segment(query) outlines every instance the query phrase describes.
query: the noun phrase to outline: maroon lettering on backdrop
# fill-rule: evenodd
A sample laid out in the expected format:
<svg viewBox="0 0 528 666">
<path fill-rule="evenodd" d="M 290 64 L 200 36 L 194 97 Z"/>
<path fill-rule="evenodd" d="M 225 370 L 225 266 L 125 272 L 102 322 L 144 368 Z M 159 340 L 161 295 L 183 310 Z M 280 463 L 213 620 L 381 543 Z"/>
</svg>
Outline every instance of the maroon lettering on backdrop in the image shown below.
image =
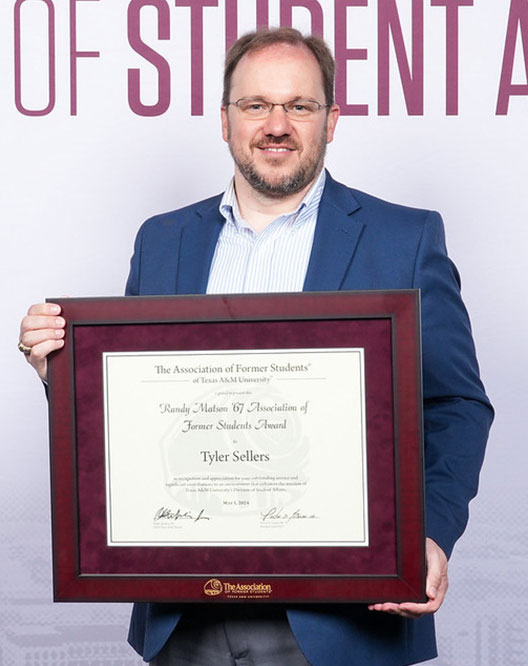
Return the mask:
<svg viewBox="0 0 528 666">
<path fill-rule="evenodd" d="M 499 87 L 496 115 L 507 115 L 508 112 L 509 100 L 512 95 L 528 95 L 528 0 L 512 0 L 510 10 L 507 28 L 502 68 Z M 520 31 L 522 42 L 522 50 L 527 83 L 523 84 L 516 84 L 512 83 L 513 72 L 517 38 Z"/>
<path fill-rule="evenodd" d="M 424 17 L 423 0 L 412 0 L 412 67 L 410 67 L 406 52 L 397 6 L 395 0 L 379 0 L 378 5 L 378 115 L 389 115 L 390 85 L 390 61 L 389 38 L 391 33 L 407 109 L 409 115 L 423 115 L 424 97 L 424 61 L 423 57 L 424 43 Z"/>
<path fill-rule="evenodd" d="M 70 0 L 70 115 L 77 115 L 77 59 L 81 57 L 88 58 L 96 58 L 100 57 L 99 51 L 77 51 L 77 2 L 99 2 L 99 0 Z"/>
<path fill-rule="evenodd" d="M 231 46 L 236 40 L 238 36 L 238 0 L 225 0 L 225 50 L 228 51 Z"/>
<path fill-rule="evenodd" d="M 368 0 L 335 0 L 335 39 L 336 79 L 335 89 L 336 95 L 336 101 L 340 106 L 342 115 L 359 116 L 364 116 L 368 115 L 368 104 L 349 104 L 347 101 L 348 96 L 347 92 L 347 65 L 348 61 L 360 60 L 367 60 L 368 52 L 366 48 L 347 48 L 347 7 L 366 7 L 368 4 Z"/>
<path fill-rule="evenodd" d="M 142 41 L 140 34 L 140 17 L 141 9 L 146 6 L 156 7 L 158 14 L 158 39 L 170 40 L 170 10 L 165 0 L 131 0 L 128 9 L 128 38 L 130 46 L 140 55 L 153 65 L 158 70 L 158 98 L 156 103 L 149 105 L 141 103 L 140 86 L 140 70 L 136 68 L 128 69 L 128 102 L 132 111 L 141 116 L 159 116 L 166 112 L 169 107 L 171 99 L 171 77 L 170 66 L 162 56 Z"/>
<path fill-rule="evenodd" d="M 269 27 L 269 0 L 257 0 L 257 29 Z"/>
<path fill-rule="evenodd" d="M 334 52 L 337 66 L 336 81 L 336 100 L 343 116 L 367 116 L 370 106 L 361 99 L 348 103 L 349 90 L 354 87 L 355 76 L 348 72 L 350 62 L 367 61 L 373 46 L 365 43 L 349 47 L 347 20 L 354 11 L 377 11 L 377 72 L 378 115 L 389 115 L 391 96 L 391 55 L 393 51 L 408 116 L 424 115 L 424 7 L 445 8 L 445 114 L 456 117 L 459 113 L 459 60 L 461 7 L 474 7 L 474 0 L 379 0 L 375 3 L 364 0 L 334 0 Z M 14 100 L 17 111 L 25 116 L 45 116 L 55 109 L 58 83 L 56 79 L 56 10 L 69 11 L 68 21 L 60 21 L 59 25 L 69 25 L 70 115 L 75 116 L 78 111 L 78 58 L 101 58 L 99 50 L 81 50 L 77 49 L 78 27 L 81 23 L 77 4 L 81 2 L 100 2 L 100 0 L 71 0 L 59 3 L 54 0 L 15 0 L 14 5 Z M 142 8 L 153 7 L 157 14 L 157 40 L 171 40 L 171 8 L 189 8 L 190 52 L 189 56 L 191 89 L 190 110 L 192 116 L 204 114 L 204 48 L 207 43 L 204 28 L 204 8 L 218 8 L 220 0 L 129 0 L 127 28 L 130 48 L 146 62 L 145 67 L 154 67 L 157 73 L 157 96 L 154 102 L 148 104 L 141 101 L 142 81 L 140 66 L 128 68 L 128 104 L 133 113 L 142 116 L 160 116 L 168 111 L 171 103 L 171 63 L 143 39 L 141 34 Z M 509 0 L 509 16 L 504 15 L 505 41 L 496 110 L 496 115 L 507 115 L 511 96 L 528 96 L 528 0 Z M 324 32 L 325 4 L 320 0 L 280 0 L 280 24 L 291 26 L 299 15 L 295 10 L 309 13 L 312 33 L 322 36 Z M 32 57 L 47 65 L 47 96 L 41 103 L 24 101 L 23 89 L 27 92 L 31 84 L 41 86 L 26 60 L 26 52 Z M 238 0 L 224 0 L 226 50 L 239 37 Z M 30 28 L 47 32 L 47 43 L 39 54 L 31 54 L 23 44 L 22 35 Z M 251 0 L 256 13 L 256 28 L 268 27 L 269 23 L 269 0 Z M 400 15 L 405 5 L 411 10 L 411 30 L 403 28 Z M 520 72 L 523 64 L 527 80 L 513 83 L 515 64 Z M 432 9 L 431 17 L 441 16 L 436 9 Z M 360 71 L 361 63 L 355 62 L 355 73 Z M 524 62 L 515 63 L 516 57 Z"/>
<path fill-rule="evenodd" d="M 175 6 L 190 7 L 191 35 L 191 115 L 203 115 L 203 10 L 204 7 L 214 7 L 218 6 L 218 0 L 175 0 Z"/>
<path fill-rule="evenodd" d="M 231 46 L 238 37 L 238 0 L 225 0 L 226 43 L 226 53 Z M 266 28 L 269 26 L 269 0 L 256 0 L 256 25 L 257 29 Z"/>
<path fill-rule="evenodd" d="M 48 34 L 48 102 L 44 108 L 40 109 L 29 109 L 25 107 L 22 101 L 22 74 L 21 41 L 21 8 L 26 0 L 17 0 L 14 6 L 14 81 L 15 105 L 18 111 L 23 114 L 29 116 L 43 116 L 49 114 L 55 106 L 56 88 L 55 78 L 56 74 L 55 67 L 55 15 L 54 6 L 51 0 L 39 0 L 47 6 L 48 16 L 47 26 Z M 35 6 L 34 1 L 28 7 Z"/>
<path fill-rule="evenodd" d="M 473 0 L 431 0 L 431 6 L 442 6 L 446 8 L 446 115 L 458 115 L 458 97 L 459 81 L 458 77 L 459 61 L 459 16 L 458 9 L 462 6 L 473 6 Z"/>
<path fill-rule="evenodd" d="M 322 8 L 317 0 L 281 0 L 280 11 L 280 25 L 285 26 L 292 27 L 293 23 L 293 7 L 308 9 L 311 17 L 311 33 L 320 37 L 324 37 L 324 25 L 323 12 Z"/>
</svg>

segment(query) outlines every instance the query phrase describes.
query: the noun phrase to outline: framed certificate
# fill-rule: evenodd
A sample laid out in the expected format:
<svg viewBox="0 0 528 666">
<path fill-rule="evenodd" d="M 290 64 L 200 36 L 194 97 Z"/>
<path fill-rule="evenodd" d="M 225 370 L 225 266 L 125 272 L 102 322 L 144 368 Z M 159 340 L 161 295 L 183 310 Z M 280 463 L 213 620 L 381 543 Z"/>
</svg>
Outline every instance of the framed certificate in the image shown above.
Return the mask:
<svg viewBox="0 0 528 666">
<path fill-rule="evenodd" d="M 419 292 L 413 290 L 244 295 L 57 299 L 67 323 L 66 344 L 50 361 L 50 415 L 55 599 L 62 601 L 177 600 L 181 602 L 360 602 L 418 600 L 425 599 Z"/>
</svg>

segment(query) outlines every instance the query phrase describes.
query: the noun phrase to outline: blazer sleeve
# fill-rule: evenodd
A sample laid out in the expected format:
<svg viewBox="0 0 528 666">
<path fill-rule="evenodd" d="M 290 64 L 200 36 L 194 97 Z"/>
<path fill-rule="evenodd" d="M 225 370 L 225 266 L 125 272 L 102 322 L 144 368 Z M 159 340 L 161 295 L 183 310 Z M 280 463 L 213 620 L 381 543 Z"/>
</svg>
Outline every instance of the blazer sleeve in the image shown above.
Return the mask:
<svg viewBox="0 0 528 666">
<path fill-rule="evenodd" d="M 125 296 L 136 296 L 140 294 L 141 262 L 142 243 L 143 237 L 144 225 L 142 225 L 137 233 L 134 244 L 134 248 L 130 263 L 130 269 L 126 284 L 125 291 Z"/>
<path fill-rule="evenodd" d="M 469 319 L 461 298 L 459 273 L 447 256 L 443 224 L 439 214 L 431 211 L 426 218 L 418 248 L 414 270 L 413 286 L 421 289 L 424 417 L 426 534 L 440 545 L 448 557 L 467 524 L 469 501 L 477 494 L 479 473 L 483 460 L 488 434 L 493 418 L 493 410 L 481 382 Z"/>
</svg>

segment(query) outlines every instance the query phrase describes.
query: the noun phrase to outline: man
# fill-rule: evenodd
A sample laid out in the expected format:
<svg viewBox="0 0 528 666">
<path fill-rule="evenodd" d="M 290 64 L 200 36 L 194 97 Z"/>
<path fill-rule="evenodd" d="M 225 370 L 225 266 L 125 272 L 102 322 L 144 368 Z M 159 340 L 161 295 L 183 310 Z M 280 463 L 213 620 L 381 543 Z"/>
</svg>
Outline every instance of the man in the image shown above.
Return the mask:
<svg viewBox="0 0 528 666">
<path fill-rule="evenodd" d="M 160 666 L 172 664 L 283 666 L 395 666 L 416 663 L 436 656 L 432 614 L 440 607 L 447 589 L 447 558 L 466 524 L 468 502 L 475 494 L 492 412 L 480 381 L 468 320 L 459 293 L 458 274 L 446 255 L 441 219 L 434 213 L 392 205 L 336 183 L 323 168 L 326 146 L 333 138 L 340 111 L 333 99 L 334 63 L 325 43 L 285 28 L 252 33 L 237 40 L 226 57 L 221 129 L 235 162 L 235 175 L 224 195 L 148 220 L 138 233 L 126 294 L 212 293 L 310 290 L 418 288 L 422 290 L 423 363 L 427 531 L 427 603 L 381 603 L 370 605 L 311 605 L 283 608 L 258 606 L 181 608 L 174 604 L 135 604 L 128 639 L 145 660 Z M 46 376 L 46 356 L 63 345 L 64 322 L 57 305 L 33 305 L 21 326 L 20 347 L 43 380 Z"/>
</svg>

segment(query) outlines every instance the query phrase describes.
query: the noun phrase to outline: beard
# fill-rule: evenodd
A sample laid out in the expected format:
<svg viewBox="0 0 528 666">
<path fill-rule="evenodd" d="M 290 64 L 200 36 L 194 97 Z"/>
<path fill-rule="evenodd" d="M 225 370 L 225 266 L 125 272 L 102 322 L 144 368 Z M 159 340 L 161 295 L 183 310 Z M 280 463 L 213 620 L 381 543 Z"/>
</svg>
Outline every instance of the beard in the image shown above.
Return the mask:
<svg viewBox="0 0 528 666">
<path fill-rule="evenodd" d="M 303 158 L 295 171 L 289 174 L 274 177 L 260 172 L 251 156 L 236 150 L 231 139 L 230 130 L 228 137 L 228 144 L 233 159 L 241 174 L 255 191 L 270 198 L 279 199 L 298 193 L 312 182 L 323 167 L 327 144 L 326 130 L 322 132 L 318 145 L 310 147 L 310 152 Z M 264 138 L 251 144 L 250 148 L 257 150 L 262 146 L 273 145 L 298 150 L 300 146 L 287 135 L 277 137 L 269 135 Z"/>
</svg>

